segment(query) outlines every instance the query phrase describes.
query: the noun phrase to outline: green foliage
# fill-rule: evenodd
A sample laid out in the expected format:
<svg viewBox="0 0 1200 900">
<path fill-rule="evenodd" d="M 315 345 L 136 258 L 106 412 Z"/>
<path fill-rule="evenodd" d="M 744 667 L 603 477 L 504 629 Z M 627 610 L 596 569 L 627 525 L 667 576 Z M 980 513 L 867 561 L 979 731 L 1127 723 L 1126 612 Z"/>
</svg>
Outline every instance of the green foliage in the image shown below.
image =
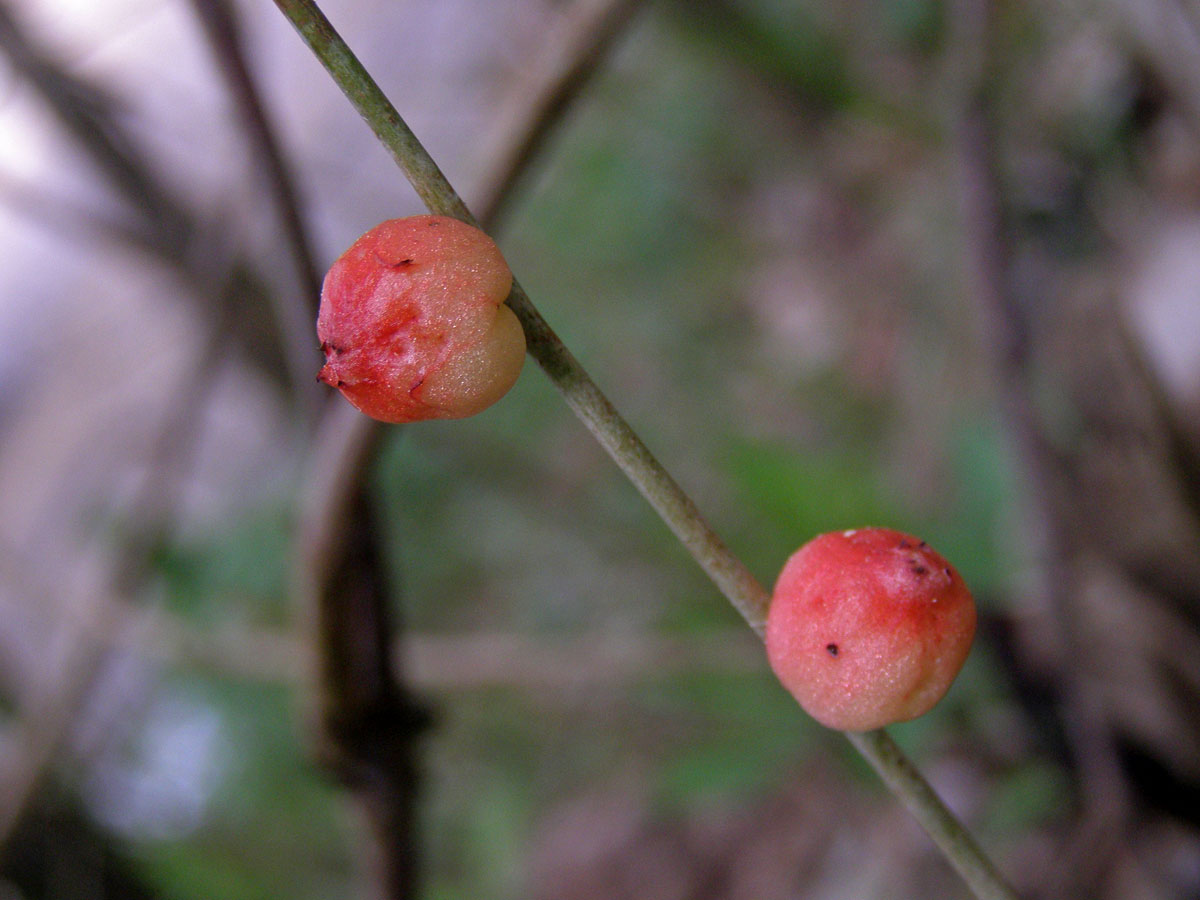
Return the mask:
<svg viewBox="0 0 1200 900">
<path fill-rule="evenodd" d="M 1061 767 L 1045 761 L 1031 760 L 1008 773 L 993 789 L 989 796 L 983 827 L 992 832 L 1022 835 L 1063 816 L 1069 811 L 1072 793 L 1069 777 Z"/>
<path fill-rule="evenodd" d="M 193 535 L 158 548 L 152 562 L 165 588 L 165 599 L 169 608 L 189 618 L 211 623 L 230 618 L 261 622 L 284 622 L 291 616 L 286 597 L 287 573 L 291 561 L 293 532 L 290 512 L 279 505 L 252 512 L 241 519 L 229 518 L 207 533 Z"/>
<path fill-rule="evenodd" d="M 659 771 L 656 788 L 657 799 L 666 809 L 678 812 L 717 801 L 745 803 L 769 790 L 794 767 L 797 759 L 813 746 L 812 739 L 820 728 L 799 711 L 794 701 L 767 672 L 755 676 L 697 675 L 673 680 L 652 691 L 648 699 L 665 719 L 690 723 Z M 771 728 L 763 728 L 765 722 L 773 723 Z"/>
<path fill-rule="evenodd" d="M 140 840 L 134 850 L 140 866 L 165 897 L 180 900 L 220 897 L 232 900 L 264 900 L 282 895 L 301 900 L 350 896 L 344 880 L 351 863 L 344 849 L 342 823 L 338 821 L 335 788 L 316 771 L 297 739 L 295 698 L 289 688 L 219 680 L 188 673 L 176 677 L 183 691 L 219 713 L 230 760 L 198 831 L 167 840 Z"/>
<path fill-rule="evenodd" d="M 803 451 L 777 443 L 755 444 L 743 442 L 735 444 L 729 455 L 726 470 L 742 498 L 742 506 L 749 511 L 747 532 L 757 536 L 755 543 L 744 537 L 746 558 L 764 571 L 776 572 L 788 556 L 808 540 L 823 532 L 868 525 L 894 525 L 899 518 L 879 482 L 878 468 L 864 449 L 848 450 Z"/>
<path fill-rule="evenodd" d="M 801 3 L 763 2 L 714 2 L 710 1 L 689 6 L 687 23 L 698 38 L 713 43 L 724 59 L 733 59 L 794 94 L 797 98 L 818 108 L 835 110 L 849 105 L 856 98 L 856 88 L 851 78 L 845 42 L 821 17 Z"/>
<path fill-rule="evenodd" d="M 869 524 L 890 525 L 926 535 L 987 596 L 1009 584 L 1001 532 L 1008 525 L 1013 481 L 1002 435 L 983 415 L 927 437 L 930 455 L 949 460 L 950 479 L 935 511 L 892 486 L 885 461 L 896 440 L 894 398 L 855 392 L 836 371 L 824 371 L 801 385 L 771 384 L 758 353 L 768 322 L 756 321 L 747 298 L 757 250 L 737 216 L 762 212 L 753 191 L 825 163 L 819 149 L 778 130 L 778 119 L 747 114 L 745 82 L 730 77 L 729 59 L 817 111 L 847 114 L 868 96 L 852 72 L 852 37 L 813 3 L 706 2 L 648 26 L 653 52 L 623 57 L 591 87 L 501 243 L 522 282 L 671 469 L 712 496 L 700 503 L 741 555 L 769 583 L 788 554 L 818 532 Z M 372 477 L 381 534 L 406 627 L 443 633 L 509 630 L 552 637 L 632 624 L 640 633 L 696 633 L 738 621 L 655 516 L 570 417 L 532 364 L 506 400 L 474 420 L 389 431 Z M 675 812 L 714 800 L 750 803 L 810 750 L 835 738 L 808 721 L 764 669 L 763 674 L 717 673 L 588 687 L 575 696 L 547 698 L 520 685 L 435 696 L 441 712 L 427 744 L 424 821 L 429 847 L 429 897 L 518 896 L 522 850 L 548 805 L 628 768 L 644 769 L 661 806 Z M 333 792 L 296 748 L 295 705 L 284 692 L 198 679 L 229 724 L 238 757 L 202 831 L 185 841 L 144 846 L 141 857 L 167 897 L 339 897 L 338 875 L 350 862 Z M 232 525 L 219 536 L 168 548 L 158 560 L 172 608 L 197 621 L 215 623 L 230 615 L 261 621 L 291 621 L 284 602 L 291 522 L 277 509 Z M 892 0 L 880 6 L 886 38 L 926 54 L 942 39 L 942 4 L 929 0 Z M 795 421 L 754 439 L 736 377 L 748 371 L 815 430 L 800 440 Z M 995 683 L 991 667 L 972 662 L 945 705 L 906 732 L 919 748 L 955 728 L 964 704 Z M 1030 815 L 1022 783 L 1015 782 L 997 822 Z M 944 296 L 927 328 L 938 342 L 953 330 Z"/>
<path fill-rule="evenodd" d="M 1022 563 L 1020 546 L 1010 537 L 1015 533 L 1017 513 L 1013 505 L 1018 479 L 1010 458 L 1012 448 L 1006 435 L 1001 432 L 995 418 L 963 421 L 949 437 L 952 482 L 952 489 L 947 492 L 947 510 L 928 524 L 922 534 L 959 569 L 975 594 L 977 602 L 983 603 L 1013 587 L 1013 575 Z"/>
<path fill-rule="evenodd" d="M 914 52 L 929 54 L 940 48 L 946 30 L 946 12 L 944 0 L 888 0 L 881 4 L 883 17 L 888 30 Z"/>
<path fill-rule="evenodd" d="M 205 848 L 188 842 L 155 847 L 154 852 L 146 854 L 142 867 L 145 875 L 159 886 L 164 895 L 172 900 L 206 900 L 213 897 L 221 897 L 230 900 L 265 900 L 274 895 L 247 871 L 245 866 L 214 853 L 212 848 Z"/>
<path fill-rule="evenodd" d="M 796 533 L 806 539 L 821 532 L 891 521 L 895 514 L 882 499 L 876 468 L 865 458 L 857 458 L 851 453 L 817 452 L 809 453 L 777 444 L 765 445 L 744 444 L 730 453 L 730 472 L 746 493 L 749 505 L 770 517 L 781 531 Z"/>
</svg>

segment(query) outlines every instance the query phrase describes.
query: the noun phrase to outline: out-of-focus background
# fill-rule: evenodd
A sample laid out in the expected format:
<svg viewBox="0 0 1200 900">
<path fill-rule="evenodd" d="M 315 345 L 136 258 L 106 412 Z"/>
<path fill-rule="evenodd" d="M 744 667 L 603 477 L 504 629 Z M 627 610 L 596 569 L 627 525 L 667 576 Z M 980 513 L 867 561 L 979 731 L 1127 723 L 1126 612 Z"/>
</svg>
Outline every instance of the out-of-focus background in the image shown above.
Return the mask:
<svg viewBox="0 0 1200 900">
<path fill-rule="evenodd" d="M 931 715 L 893 731 L 1022 891 L 1031 897 L 1196 898 L 1200 885 L 1200 8 L 1183 0 L 981 4 L 930 0 L 624 2 L 330 0 L 325 10 L 471 205 L 494 195 L 499 157 L 543 87 L 580 65 L 564 105 L 537 113 L 548 124 L 493 225 L 498 243 L 545 316 L 754 573 L 769 584 L 789 553 L 819 531 L 878 523 L 922 534 L 962 570 L 981 605 L 980 639 L 957 685 Z M 353 898 L 369 890 L 372 840 L 354 801 L 320 765 L 313 613 L 293 585 L 314 549 L 298 539 L 303 498 L 327 475 L 312 461 L 340 401 L 317 383 L 314 277 L 371 224 L 424 210 L 402 176 L 275 7 L 265 0 L 2 0 L 0 33 L 0 898 Z M 364 481 L 405 695 L 429 717 L 414 747 L 416 798 L 402 843 L 415 848 L 424 898 L 902 898 L 966 896 L 966 890 L 842 739 L 807 720 L 767 672 L 758 643 L 530 363 L 510 396 L 474 420 L 381 429 Z"/>
</svg>

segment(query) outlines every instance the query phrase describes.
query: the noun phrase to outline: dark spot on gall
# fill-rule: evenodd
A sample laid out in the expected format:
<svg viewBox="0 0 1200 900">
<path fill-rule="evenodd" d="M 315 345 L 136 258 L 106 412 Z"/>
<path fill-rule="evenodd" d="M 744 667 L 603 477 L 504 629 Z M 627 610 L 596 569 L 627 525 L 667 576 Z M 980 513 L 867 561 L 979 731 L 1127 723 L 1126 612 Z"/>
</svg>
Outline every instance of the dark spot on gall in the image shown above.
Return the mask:
<svg viewBox="0 0 1200 900">
<path fill-rule="evenodd" d="M 919 565 L 914 565 L 911 569 L 912 572 L 918 576 L 923 576 L 928 574 L 928 570 L 925 566 Z"/>
<path fill-rule="evenodd" d="M 947 578 L 952 578 L 952 573 L 951 569 L 948 567 L 943 570 Z"/>
<path fill-rule="evenodd" d="M 831 656 L 836 657 L 839 652 L 839 646 L 835 643 L 828 643 L 825 648 L 826 650 Z"/>
<path fill-rule="evenodd" d="M 898 545 L 898 549 L 908 549 L 912 546 L 910 542 L 904 539 L 902 539 Z"/>
</svg>

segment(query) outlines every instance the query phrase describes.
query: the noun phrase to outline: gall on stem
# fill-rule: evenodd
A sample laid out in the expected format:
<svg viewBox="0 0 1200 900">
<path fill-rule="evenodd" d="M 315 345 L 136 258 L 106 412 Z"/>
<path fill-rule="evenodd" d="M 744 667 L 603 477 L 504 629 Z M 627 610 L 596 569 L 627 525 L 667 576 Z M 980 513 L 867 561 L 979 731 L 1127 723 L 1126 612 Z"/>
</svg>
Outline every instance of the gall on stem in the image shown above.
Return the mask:
<svg viewBox="0 0 1200 900">
<path fill-rule="evenodd" d="M 960 574 L 939 554 L 920 539 L 886 528 L 865 528 L 821 535 L 800 548 L 786 563 L 776 583 L 767 619 L 766 642 L 768 661 L 781 682 L 813 718 L 830 728 L 856 732 L 869 731 L 923 715 L 945 695 L 967 657 L 975 633 L 976 613 L 972 596 Z"/>
<path fill-rule="evenodd" d="M 481 230 L 450 217 L 424 215 L 386 221 L 366 232 L 332 265 L 324 281 L 316 329 L 326 361 L 317 379 L 337 389 L 362 413 L 387 423 L 405 423 L 438 418 L 460 418 L 476 414 L 495 403 L 513 386 L 522 368 L 526 346 L 521 325 L 505 301 L 512 287 L 512 275 L 496 244 Z"/>
</svg>

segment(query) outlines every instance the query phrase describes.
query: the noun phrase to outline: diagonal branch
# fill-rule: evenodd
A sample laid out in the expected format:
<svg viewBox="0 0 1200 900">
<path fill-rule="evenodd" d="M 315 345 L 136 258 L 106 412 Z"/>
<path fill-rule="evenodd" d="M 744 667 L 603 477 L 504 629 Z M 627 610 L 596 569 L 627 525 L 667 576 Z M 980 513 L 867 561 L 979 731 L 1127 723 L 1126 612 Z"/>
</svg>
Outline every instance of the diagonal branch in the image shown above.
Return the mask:
<svg viewBox="0 0 1200 900">
<path fill-rule="evenodd" d="M 582 421 L 668 525 L 727 598 L 761 637 L 770 596 L 741 560 L 735 556 L 701 516 L 694 503 L 649 451 L 542 317 L 516 281 L 508 301 L 524 326 L 530 352 Z M 468 209 L 372 78 L 312 0 L 274 0 L 394 158 L 431 211 L 475 223 Z M 916 769 L 883 730 L 853 737 L 854 745 L 884 777 L 885 782 L 918 817 L 939 848 L 980 898 L 1010 900 L 1016 896 L 991 862 Z"/>
<path fill-rule="evenodd" d="M 694 503 L 648 449 L 537 310 L 521 285 L 515 281 L 508 301 L 525 330 L 529 352 L 598 441 L 760 637 L 764 630 L 769 595 L 742 562 L 704 520 Z M 397 111 L 312 0 L 275 0 L 394 159 L 431 212 L 479 224 Z"/>
<path fill-rule="evenodd" d="M 378 578 L 378 559 L 364 555 L 379 535 L 364 525 L 368 515 L 364 482 L 383 426 L 335 399 L 327 409 L 312 460 L 308 499 L 301 514 L 301 543 L 295 580 L 300 603 L 316 616 L 317 716 L 325 763 L 345 781 L 365 815 L 371 888 L 383 898 L 413 897 L 419 878 L 414 822 L 418 784 L 415 776 L 416 742 L 425 721 L 420 711 L 401 689 L 397 649 L 389 648 L 388 595 Z M 615 35 L 616 26 L 606 9 L 629 4 L 629 0 L 601 0 L 588 8 L 586 15 L 569 14 L 562 31 L 574 37 L 569 46 L 579 57 L 554 51 L 546 64 L 535 66 L 540 75 L 529 112 L 509 110 L 492 145 L 502 165 L 492 168 L 480 184 L 494 214 L 532 158 L 535 151 L 596 67 L 597 58 Z M 589 40 L 589 27 L 600 33 Z"/>
</svg>

